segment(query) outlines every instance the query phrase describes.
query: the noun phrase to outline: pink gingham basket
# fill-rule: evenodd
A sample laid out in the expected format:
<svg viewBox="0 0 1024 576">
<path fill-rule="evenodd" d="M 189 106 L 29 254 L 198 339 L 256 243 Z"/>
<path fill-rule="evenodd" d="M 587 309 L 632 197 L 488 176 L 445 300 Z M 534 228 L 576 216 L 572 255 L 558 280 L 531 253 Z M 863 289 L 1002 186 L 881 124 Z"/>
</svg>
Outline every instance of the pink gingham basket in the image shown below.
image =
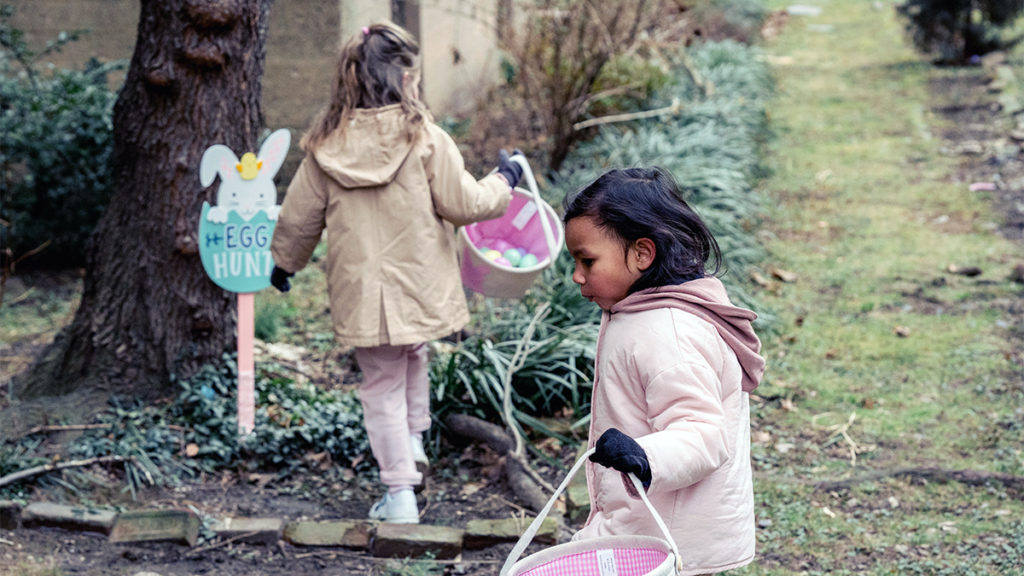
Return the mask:
<svg viewBox="0 0 1024 576">
<path fill-rule="evenodd" d="M 533 539 L 558 497 L 562 494 L 572 478 L 595 450 L 590 449 L 574 465 L 546 505 L 523 534 L 508 556 L 500 572 L 500 576 L 673 576 L 681 572 L 681 557 L 674 541 L 663 520 L 650 503 L 640 482 L 633 474 L 628 476 L 661 530 L 664 538 L 642 535 L 606 536 L 571 542 L 551 547 L 520 560 L 520 556 Z"/>
</svg>

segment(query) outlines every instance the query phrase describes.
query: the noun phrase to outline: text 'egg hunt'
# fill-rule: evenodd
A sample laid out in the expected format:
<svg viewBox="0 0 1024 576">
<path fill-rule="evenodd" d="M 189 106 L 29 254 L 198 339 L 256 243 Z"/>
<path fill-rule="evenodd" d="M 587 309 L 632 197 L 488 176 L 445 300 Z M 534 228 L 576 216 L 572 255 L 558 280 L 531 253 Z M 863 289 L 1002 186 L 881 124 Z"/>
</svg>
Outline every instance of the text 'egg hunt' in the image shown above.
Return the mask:
<svg viewBox="0 0 1024 576">
<path fill-rule="evenodd" d="M 211 260 L 208 271 L 214 279 L 233 277 L 269 277 L 274 263 L 268 248 L 272 234 L 272 226 L 268 224 L 244 225 L 229 224 L 223 227 L 223 235 L 213 232 L 208 232 L 204 240 L 207 248 L 212 249 L 210 254 Z"/>
</svg>

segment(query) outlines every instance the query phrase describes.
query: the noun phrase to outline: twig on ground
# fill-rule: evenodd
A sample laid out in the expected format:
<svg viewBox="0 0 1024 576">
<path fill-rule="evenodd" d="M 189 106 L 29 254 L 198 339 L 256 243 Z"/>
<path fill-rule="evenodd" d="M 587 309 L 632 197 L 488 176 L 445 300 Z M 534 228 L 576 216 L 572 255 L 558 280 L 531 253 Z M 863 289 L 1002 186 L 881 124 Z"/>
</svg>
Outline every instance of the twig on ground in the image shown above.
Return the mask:
<svg viewBox="0 0 1024 576">
<path fill-rule="evenodd" d="M 259 532 L 252 531 L 235 536 L 222 541 L 188 551 L 185 555 L 190 556 L 205 552 L 222 547 L 237 541 L 257 534 Z"/>
<path fill-rule="evenodd" d="M 407 561 L 413 563 L 430 563 L 439 565 L 460 564 L 484 564 L 489 565 L 503 563 L 505 560 L 491 560 L 481 559 L 477 560 L 457 559 L 406 558 L 380 557 L 360 554 L 356 552 L 349 552 L 337 550 L 326 550 L 322 551 L 314 551 L 295 555 L 293 559 L 299 559 L 313 557 L 327 557 L 332 559 L 337 557 L 341 557 L 362 560 L 377 562 L 384 562 Z"/>
<path fill-rule="evenodd" d="M 86 466 L 94 464 L 113 463 L 126 461 L 132 459 L 122 456 L 105 456 L 86 459 L 55 463 L 37 466 L 12 473 L 0 478 L 0 487 L 37 475 L 45 473 L 69 468 Z"/>
<path fill-rule="evenodd" d="M 875 445 L 863 445 L 859 444 L 853 439 L 849 433 L 850 428 L 856 420 L 856 412 L 852 412 L 845 424 L 837 424 L 825 427 L 819 426 L 817 422 L 819 418 L 832 414 L 830 413 L 825 413 L 814 416 L 812 421 L 815 426 L 821 428 L 834 432 L 833 438 L 837 435 L 841 436 L 847 444 L 850 456 L 851 466 L 857 466 L 857 454 L 873 451 L 876 447 Z"/>
</svg>

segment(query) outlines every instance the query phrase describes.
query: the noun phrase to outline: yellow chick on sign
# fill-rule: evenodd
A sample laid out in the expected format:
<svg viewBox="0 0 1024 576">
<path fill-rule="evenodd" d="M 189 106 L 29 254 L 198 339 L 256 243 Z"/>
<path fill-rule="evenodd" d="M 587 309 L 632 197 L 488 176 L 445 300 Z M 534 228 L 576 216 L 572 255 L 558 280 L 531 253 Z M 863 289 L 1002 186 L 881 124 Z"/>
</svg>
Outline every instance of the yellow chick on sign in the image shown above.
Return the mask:
<svg viewBox="0 0 1024 576">
<path fill-rule="evenodd" d="M 256 178 L 263 164 L 263 162 L 257 159 L 256 155 L 251 152 L 246 152 L 241 158 L 238 164 L 236 164 L 236 168 L 243 180 L 252 180 Z"/>
</svg>

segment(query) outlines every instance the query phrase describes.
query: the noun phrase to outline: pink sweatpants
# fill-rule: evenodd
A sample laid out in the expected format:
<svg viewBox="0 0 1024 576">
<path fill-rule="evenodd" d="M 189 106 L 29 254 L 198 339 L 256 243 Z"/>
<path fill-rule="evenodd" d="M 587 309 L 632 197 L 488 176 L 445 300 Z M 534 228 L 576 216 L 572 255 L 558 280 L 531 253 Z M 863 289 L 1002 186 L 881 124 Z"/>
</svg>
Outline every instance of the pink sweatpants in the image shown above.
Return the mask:
<svg viewBox="0 0 1024 576">
<path fill-rule="evenodd" d="M 418 485 L 423 476 L 417 471 L 411 450 L 410 435 L 423 432 L 430 428 L 428 359 L 426 343 L 392 346 L 388 345 L 355 349 L 355 357 L 363 375 L 363 382 L 358 391 L 364 413 L 364 422 L 373 454 L 379 464 L 381 482 L 389 486 Z"/>
</svg>

